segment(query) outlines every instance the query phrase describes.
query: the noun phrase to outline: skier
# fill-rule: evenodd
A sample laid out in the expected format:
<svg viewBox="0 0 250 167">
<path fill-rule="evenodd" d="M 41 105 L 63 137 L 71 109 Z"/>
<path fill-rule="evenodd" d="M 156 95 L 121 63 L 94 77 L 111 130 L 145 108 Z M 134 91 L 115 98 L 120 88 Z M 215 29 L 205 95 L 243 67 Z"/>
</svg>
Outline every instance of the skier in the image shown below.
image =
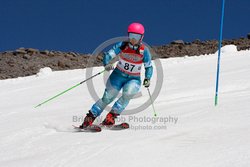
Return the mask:
<svg viewBox="0 0 250 167">
<path fill-rule="evenodd" d="M 116 44 L 104 55 L 103 60 L 103 64 L 106 71 L 113 70 L 107 81 L 105 90 L 102 98 L 100 99 L 94 104 L 86 115 L 82 124 L 79 128 L 84 129 L 91 125 L 98 116 L 103 112 L 104 108 L 114 100 L 117 96 L 120 90 L 122 89 L 122 95 L 114 104 L 111 111 L 106 115 L 106 117 L 102 123 L 103 126 L 111 126 L 115 124 L 115 118 L 117 118 L 126 107 L 131 99 L 139 92 L 141 84 L 141 80 L 140 76 L 141 68 L 142 64 L 144 64 L 145 70 L 145 78 L 142 84 L 146 87 L 150 87 L 150 81 L 153 72 L 153 68 L 151 62 L 151 55 L 149 50 L 142 42 L 144 35 L 144 28 L 142 24 L 138 23 L 133 23 L 128 26 L 128 36 L 129 40 L 125 42 L 120 42 Z M 114 69 L 113 65 L 108 63 L 117 56 L 119 56 L 119 61 L 115 69 Z"/>
</svg>

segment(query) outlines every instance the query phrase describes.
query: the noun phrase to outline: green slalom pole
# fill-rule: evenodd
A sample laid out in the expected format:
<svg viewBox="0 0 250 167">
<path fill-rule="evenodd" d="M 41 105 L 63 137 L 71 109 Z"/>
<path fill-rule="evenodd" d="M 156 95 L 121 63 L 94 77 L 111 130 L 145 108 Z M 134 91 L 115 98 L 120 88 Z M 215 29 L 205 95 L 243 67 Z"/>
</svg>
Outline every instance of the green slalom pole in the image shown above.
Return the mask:
<svg viewBox="0 0 250 167">
<path fill-rule="evenodd" d="M 151 94 L 149 88 L 147 88 L 147 89 L 151 102 L 153 109 L 155 118 L 157 116 L 154 106 L 154 105 Z"/>
<path fill-rule="evenodd" d="M 83 81 L 75 85 L 60 93 L 56 95 L 41 103 L 36 106 L 35 107 L 35 108 L 39 107 L 48 102 L 58 97 L 71 90 L 79 86 L 85 82 L 93 78 L 98 75 L 102 74 L 102 73 L 106 71 L 104 70 L 98 73 Z"/>
</svg>

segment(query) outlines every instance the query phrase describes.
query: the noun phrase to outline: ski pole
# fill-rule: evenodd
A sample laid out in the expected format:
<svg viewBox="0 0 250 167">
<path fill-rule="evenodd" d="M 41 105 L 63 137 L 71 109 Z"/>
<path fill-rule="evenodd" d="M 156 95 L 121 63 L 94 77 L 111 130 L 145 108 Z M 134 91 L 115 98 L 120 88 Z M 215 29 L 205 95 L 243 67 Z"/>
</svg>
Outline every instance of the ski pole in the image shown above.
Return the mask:
<svg viewBox="0 0 250 167">
<path fill-rule="evenodd" d="M 35 107 L 35 108 L 39 107 L 48 102 L 58 97 L 71 90 L 77 87 L 87 81 L 97 76 L 98 75 L 99 75 L 104 72 L 106 71 L 104 70 L 96 74 L 81 82 L 75 85 L 60 93 L 56 95 L 41 103 L 36 106 Z"/>
<path fill-rule="evenodd" d="M 155 118 L 157 115 L 155 110 L 154 105 L 150 91 L 148 87 L 147 88 L 147 89 L 151 102 L 154 113 Z"/>
</svg>

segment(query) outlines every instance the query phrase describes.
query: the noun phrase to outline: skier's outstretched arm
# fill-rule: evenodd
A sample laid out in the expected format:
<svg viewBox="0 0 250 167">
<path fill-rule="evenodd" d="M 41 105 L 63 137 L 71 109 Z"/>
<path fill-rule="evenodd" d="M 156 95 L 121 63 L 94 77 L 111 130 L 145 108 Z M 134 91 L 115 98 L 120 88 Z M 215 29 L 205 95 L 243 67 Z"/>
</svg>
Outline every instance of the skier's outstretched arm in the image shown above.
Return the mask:
<svg viewBox="0 0 250 167">
<path fill-rule="evenodd" d="M 145 78 L 143 84 L 145 87 L 149 87 L 150 85 L 150 80 L 152 76 L 153 72 L 153 70 L 151 58 L 151 54 L 148 48 L 145 48 L 144 52 L 144 56 L 143 60 L 145 69 Z"/>
<path fill-rule="evenodd" d="M 115 44 L 108 52 L 104 54 L 103 60 L 103 64 L 104 66 L 108 65 L 110 61 L 118 55 L 121 51 L 120 46 L 121 48 L 122 42 L 118 42 L 120 43 Z"/>
</svg>

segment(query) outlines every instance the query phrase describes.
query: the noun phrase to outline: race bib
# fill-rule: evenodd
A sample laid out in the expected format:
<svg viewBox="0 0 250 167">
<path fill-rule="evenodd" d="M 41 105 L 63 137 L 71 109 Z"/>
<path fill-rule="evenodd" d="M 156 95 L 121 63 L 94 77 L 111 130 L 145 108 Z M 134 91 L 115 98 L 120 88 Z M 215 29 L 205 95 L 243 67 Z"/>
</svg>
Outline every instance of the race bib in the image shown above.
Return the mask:
<svg viewBox="0 0 250 167">
<path fill-rule="evenodd" d="M 120 58 L 120 59 L 117 66 L 118 68 L 119 69 L 126 73 L 133 75 L 140 75 L 142 63 L 134 63 L 124 60 Z"/>
</svg>

